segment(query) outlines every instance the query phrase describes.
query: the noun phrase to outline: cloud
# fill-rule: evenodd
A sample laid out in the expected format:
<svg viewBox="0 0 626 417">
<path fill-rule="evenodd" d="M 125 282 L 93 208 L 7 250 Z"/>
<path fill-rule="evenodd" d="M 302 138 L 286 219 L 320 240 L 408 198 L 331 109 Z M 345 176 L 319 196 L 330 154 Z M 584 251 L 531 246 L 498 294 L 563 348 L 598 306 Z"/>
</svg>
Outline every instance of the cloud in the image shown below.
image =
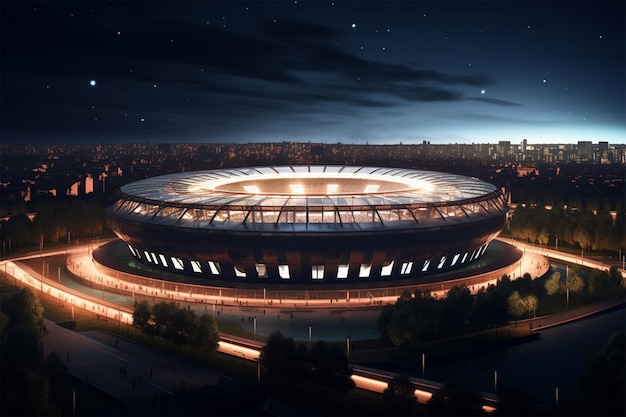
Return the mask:
<svg viewBox="0 0 626 417">
<path fill-rule="evenodd" d="M 521 104 L 509 101 L 491 98 L 485 97 L 473 97 L 468 99 L 492 104 L 504 106 L 513 106 L 511 107 L 521 106 Z"/>
</svg>

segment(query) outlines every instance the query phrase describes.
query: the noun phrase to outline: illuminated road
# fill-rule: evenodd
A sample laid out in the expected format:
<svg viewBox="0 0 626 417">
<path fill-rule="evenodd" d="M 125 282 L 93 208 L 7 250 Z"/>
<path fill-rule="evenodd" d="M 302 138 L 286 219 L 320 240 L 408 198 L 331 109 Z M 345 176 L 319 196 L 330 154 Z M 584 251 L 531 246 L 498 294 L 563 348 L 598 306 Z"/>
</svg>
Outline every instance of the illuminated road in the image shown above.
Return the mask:
<svg viewBox="0 0 626 417">
<path fill-rule="evenodd" d="M 121 338 L 116 340 L 114 346 L 95 339 L 104 337 L 101 332 L 88 337 L 63 328 L 47 321 L 48 334 L 44 336 L 44 346 L 46 354 L 54 351 L 67 361 L 70 372 L 75 376 L 121 400 L 132 402 L 134 398 L 147 398 L 162 393 L 175 393 L 185 385 L 216 384 L 216 375 L 197 375 L 197 369 L 171 358 L 164 361 L 159 353 L 133 352 L 138 349 L 145 349 L 134 343 L 130 344 Z M 47 278 L 42 274 L 19 262 L 20 260 L 70 253 L 85 253 L 93 248 L 89 247 L 38 253 L 0 262 L 0 269 L 4 269 L 7 279 L 13 279 L 31 287 L 37 292 L 44 292 L 74 307 L 88 310 L 127 325 L 132 324 L 132 309 L 73 290 Z M 218 352 L 239 357 L 243 360 L 256 363 L 259 381 L 261 377 L 259 357 L 263 345 L 259 342 L 228 335 L 220 335 Z M 379 393 L 383 391 L 394 374 L 362 367 L 355 365 L 353 379 L 357 387 Z M 435 382 L 411 378 L 416 387 L 415 394 L 417 401 L 426 403 L 441 384 Z M 483 393 L 484 410 L 492 410 L 496 400 L 489 394 Z"/>
<path fill-rule="evenodd" d="M 164 363 L 161 359 L 142 354 L 138 357 L 127 351 L 123 351 L 117 340 L 115 349 L 105 343 L 50 324 L 48 329 L 57 332 L 65 332 L 61 339 L 71 342 L 72 349 L 67 351 L 68 366 L 72 374 L 102 389 L 117 398 L 124 399 L 152 395 L 158 391 L 165 393 L 177 392 L 183 384 L 195 385 L 215 383 L 216 375 L 200 376 L 183 364 Z M 37 292 L 43 292 L 71 305 L 71 309 L 81 308 L 127 325 L 132 324 L 132 309 L 128 306 L 121 305 L 74 290 L 46 277 L 43 265 L 41 271 L 36 271 L 20 262 L 21 260 L 65 254 L 72 255 L 74 266 L 80 268 L 84 277 L 91 277 L 92 282 L 99 283 L 104 287 L 119 284 L 114 277 L 105 276 L 93 265 L 89 256 L 93 248 L 93 243 L 79 247 L 38 253 L 0 262 L 0 270 L 4 270 L 7 279 L 13 279 L 31 287 Z M 527 267 L 546 268 L 539 264 L 545 255 L 574 263 L 579 262 L 585 266 L 601 269 L 609 269 L 605 265 L 566 254 L 503 239 L 530 254 L 535 253 L 540 257 L 526 256 L 520 262 L 520 271 Z M 240 357 L 244 360 L 256 363 L 259 379 L 260 375 L 259 356 L 262 343 L 222 334 L 218 349 L 222 353 Z M 355 365 L 353 379 L 358 388 L 379 392 L 383 391 L 394 374 Z M 432 395 L 442 384 L 412 377 L 416 399 L 421 403 L 426 403 Z M 485 410 L 492 409 L 498 404 L 495 397 L 488 393 L 482 393 Z M 161 294 L 159 298 L 185 300 L 187 295 L 172 291 Z M 62 356 L 64 350 L 52 343 L 45 343 L 46 352 L 56 350 Z M 205 309 L 211 305 L 214 313 L 218 301 L 202 300 Z M 150 290 L 130 285 L 130 291 L 134 298 L 136 292 Z M 98 367 L 94 366 L 94 355 L 98 355 Z M 49 337 L 51 341 L 57 338 Z"/>
</svg>

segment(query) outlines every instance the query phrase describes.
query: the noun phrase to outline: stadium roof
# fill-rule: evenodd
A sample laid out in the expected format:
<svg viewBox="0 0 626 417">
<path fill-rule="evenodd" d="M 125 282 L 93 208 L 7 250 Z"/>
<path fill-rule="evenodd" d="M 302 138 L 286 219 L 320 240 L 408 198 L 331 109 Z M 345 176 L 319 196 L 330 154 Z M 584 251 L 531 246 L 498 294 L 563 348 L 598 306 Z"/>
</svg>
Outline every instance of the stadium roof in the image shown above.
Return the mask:
<svg viewBox="0 0 626 417">
<path fill-rule="evenodd" d="M 496 187 L 479 179 L 440 172 L 393 168 L 346 166 L 269 166 L 258 167 L 185 172 L 150 178 L 125 185 L 120 190 L 120 199 L 113 208 L 117 215 L 125 213 L 136 220 L 140 218 L 154 222 L 199 227 L 247 225 L 326 224 L 340 225 L 353 224 L 376 226 L 406 223 L 429 223 L 453 218 L 488 217 L 507 210 L 502 194 Z"/>
</svg>

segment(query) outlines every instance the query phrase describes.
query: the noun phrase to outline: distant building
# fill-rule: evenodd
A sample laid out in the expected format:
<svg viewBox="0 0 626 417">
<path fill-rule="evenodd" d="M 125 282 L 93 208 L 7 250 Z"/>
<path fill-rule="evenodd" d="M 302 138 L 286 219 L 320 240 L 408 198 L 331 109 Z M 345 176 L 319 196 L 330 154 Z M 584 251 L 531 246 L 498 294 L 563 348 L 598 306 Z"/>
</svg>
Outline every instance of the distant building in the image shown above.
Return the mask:
<svg viewBox="0 0 626 417">
<path fill-rule="evenodd" d="M 94 192 L 94 180 L 92 175 L 90 174 L 89 173 L 85 179 L 85 194 L 88 194 Z"/>
</svg>

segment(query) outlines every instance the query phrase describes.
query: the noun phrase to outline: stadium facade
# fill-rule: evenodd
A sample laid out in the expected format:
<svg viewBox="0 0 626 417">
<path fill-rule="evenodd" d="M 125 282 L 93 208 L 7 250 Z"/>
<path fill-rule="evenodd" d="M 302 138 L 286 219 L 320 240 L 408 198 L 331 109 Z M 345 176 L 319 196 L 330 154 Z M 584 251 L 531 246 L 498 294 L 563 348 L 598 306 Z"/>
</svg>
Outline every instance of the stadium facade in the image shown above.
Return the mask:
<svg viewBox="0 0 626 417">
<path fill-rule="evenodd" d="M 350 286 L 354 283 L 408 281 L 419 283 L 420 278 L 466 266 L 480 259 L 489 244 L 505 227 L 508 208 L 504 195 L 495 186 L 475 178 L 438 172 L 393 168 L 353 166 L 269 166 L 179 173 L 150 178 L 125 185 L 118 190 L 118 201 L 107 208 L 108 224 L 137 260 L 152 267 L 205 279 L 208 285 L 289 284 Z"/>
</svg>

